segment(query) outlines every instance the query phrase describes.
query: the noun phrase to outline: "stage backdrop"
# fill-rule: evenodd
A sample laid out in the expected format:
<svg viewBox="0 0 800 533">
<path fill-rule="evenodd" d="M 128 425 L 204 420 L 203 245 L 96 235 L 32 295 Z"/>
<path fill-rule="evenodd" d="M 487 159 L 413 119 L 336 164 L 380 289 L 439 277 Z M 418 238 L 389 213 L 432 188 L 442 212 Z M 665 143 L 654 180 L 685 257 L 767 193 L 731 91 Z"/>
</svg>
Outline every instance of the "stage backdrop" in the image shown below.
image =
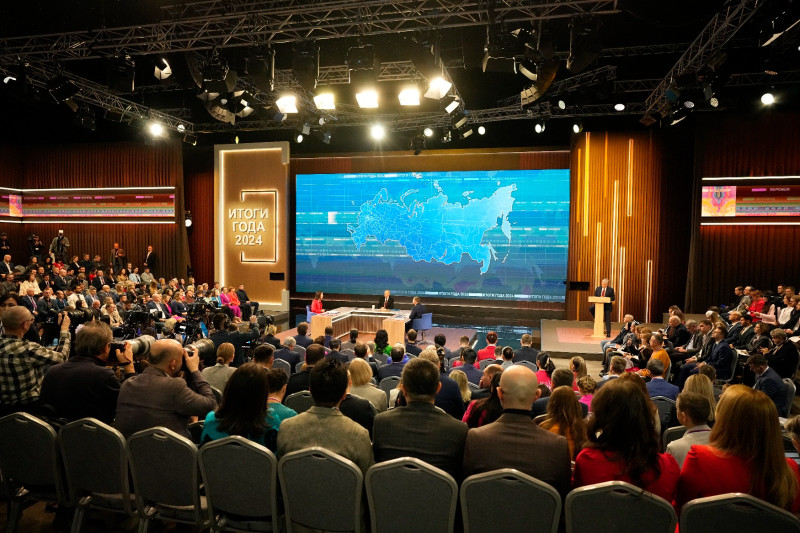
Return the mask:
<svg viewBox="0 0 800 533">
<path fill-rule="evenodd" d="M 277 308 L 282 304 L 282 291 L 287 288 L 287 201 L 286 189 L 289 158 L 289 146 L 287 142 L 238 145 L 216 145 L 215 150 L 215 279 L 224 286 L 244 284 L 250 299 Z"/>
</svg>

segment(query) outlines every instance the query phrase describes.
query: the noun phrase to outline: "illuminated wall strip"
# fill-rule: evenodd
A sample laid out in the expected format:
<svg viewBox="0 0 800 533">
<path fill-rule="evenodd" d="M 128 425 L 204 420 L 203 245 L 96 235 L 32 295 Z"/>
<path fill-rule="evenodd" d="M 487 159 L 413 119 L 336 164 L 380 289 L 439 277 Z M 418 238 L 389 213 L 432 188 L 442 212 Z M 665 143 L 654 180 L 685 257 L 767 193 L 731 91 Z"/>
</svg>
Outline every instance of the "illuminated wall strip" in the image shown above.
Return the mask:
<svg viewBox="0 0 800 533">
<path fill-rule="evenodd" d="M 619 215 L 618 211 L 619 207 L 619 180 L 615 180 L 614 183 L 613 206 L 612 213 L 612 257 L 611 274 L 613 276 L 617 268 L 617 257 L 618 235 L 618 225 Z M 619 311 L 617 308 L 617 320 L 619 320 Z"/>
<path fill-rule="evenodd" d="M 600 285 L 600 278 L 601 280 L 600 271 L 601 245 L 602 223 L 598 221 L 596 224 L 596 232 L 595 255 L 595 287 Z"/>
<path fill-rule="evenodd" d="M 754 177 L 703 177 L 701 181 L 740 181 L 781 180 L 800 180 L 800 176 L 756 176 Z"/>
<path fill-rule="evenodd" d="M 620 316 L 624 316 L 624 295 L 625 275 L 626 249 L 624 246 L 620 248 L 620 263 L 618 291 L 617 299 L 618 301 L 618 313 Z"/>
<path fill-rule="evenodd" d="M 590 147 L 590 133 L 585 133 L 586 147 L 584 159 L 584 174 L 583 178 L 584 182 L 584 196 L 583 200 L 584 208 L 584 237 L 588 237 L 589 227 L 588 217 L 589 187 L 589 169 Z"/>
<path fill-rule="evenodd" d="M 577 152 L 577 177 L 575 189 L 577 198 L 576 199 L 576 205 L 579 206 L 583 205 L 582 200 L 582 166 L 581 161 L 582 153 L 582 149 L 578 147 Z M 577 220 L 577 224 L 579 228 L 582 223 L 582 218 L 581 210 L 577 208 L 576 212 Z"/>
<path fill-rule="evenodd" d="M 702 222 L 700 226 L 789 226 L 800 225 L 800 222 Z"/>
<path fill-rule="evenodd" d="M 216 196 L 215 216 L 217 220 L 217 237 L 218 239 L 215 256 L 215 272 L 219 272 L 219 280 L 224 283 L 225 275 L 224 269 L 225 264 L 222 259 L 224 247 L 223 245 L 224 235 L 224 229 L 223 227 L 224 219 L 222 215 L 222 195 L 221 193 Z M 217 168 L 219 173 L 219 191 L 225 191 L 225 160 L 226 150 L 219 150 L 218 155 L 219 159 Z"/>
<path fill-rule="evenodd" d="M 164 186 L 162 187 L 97 187 L 75 188 L 58 188 L 36 189 L 23 189 L 1 188 L 0 189 L 24 193 L 47 192 L 63 192 L 98 191 L 132 191 L 175 190 L 175 186 Z"/>
<path fill-rule="evenodd" d="M 608 133 L 606 132 L 604 140 L 604 147 L 603 170 L 604 179 L 603 184 L 603 197 L 606 198 L 608 189 Z"/>
<path fill-rule="evenodd" d="M 645 323 L 650 323 L 651 302 L 651 298 L 653 269 L 653 261 L 648 259 L 647 264 L 646 291 Z"/>
<path fill-rule="evenodd" d="M 632 170 L 633 152 L 634 142 L 632 138 L 629 138 L 628 147 L 627 179 L 627 218 L 632 216 Z"/>
<path fill-rule="evenodd" d="M 99 224 L 103 225 L 124 224 L 139 224 L 162 225 L 172 225 L 178 223 L 175 220 L 171 221 L 114 221 L 92 220 L 83 220 L 79 221 L 71 220 L 25 220 L 19 223 L 30 224 Z"/>
<path fill-rule="evenodd" d="M 578 292 L 579 291 L 575 291 L 575 301 L 576 299 L 575 308 L 576 315 L 575 319 L 576 321 L 580 319 L 580 311 L 581 307 L 580 296 Z M 581 270 L 581 260 L 578 260 L 578 269 L 577 267 L 578 276 L 580 276 Z"/>
</svg>

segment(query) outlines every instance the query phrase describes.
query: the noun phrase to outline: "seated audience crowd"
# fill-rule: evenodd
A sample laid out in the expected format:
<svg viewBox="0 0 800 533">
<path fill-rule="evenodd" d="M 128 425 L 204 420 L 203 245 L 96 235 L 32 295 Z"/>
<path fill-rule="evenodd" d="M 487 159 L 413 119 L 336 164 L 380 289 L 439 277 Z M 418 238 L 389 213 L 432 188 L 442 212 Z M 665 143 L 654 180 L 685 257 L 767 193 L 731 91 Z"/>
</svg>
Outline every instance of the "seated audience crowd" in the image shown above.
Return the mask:
<svg viewBox="0 0 800 533">
<path fill-rule="evenodd" d="M 532 335 L 522 335 L 518 348 L 498 345 L 498 334 L 491 330 L 479 352 L 467 337 L 460 339 L 460 349 L 449 351 L 441 333 L 431 342 L 418 342 L 415 330 L 408 330 L 405 343 L 390 346 L 385 329 L 366 341 L 353 329 L 345 345 L 331 333 L 311 340 L 306 322 L 298 326 L 296 335 L 280 340 L 275 326 L 261 322 L 257 306 L 239 284 L 238 288 L 153 277 L 155 259 L 140 272 L 130 264 L 120 264 L 118 253 L 109 267 L 85 254 L 68 262 L 34 263 L 3 276 L 1 300 L 3 333 L 0 344 L 0 414 L 24 411 L 53 420 L 92 417 L 113 425 L 125 436 L 160 425 L 189 438 L 192 421 L 204 421 L 197 445 L 235 434 L 268 447 L 279 456 L 312 446 L 322 446 L 354 462 L 364 474 L 373 464 L 411 455 L 449 473 L 458 483 L 470 475 L 511 467 L 548 483 L 563 497 L 573 488 L 620 479 L 667 500 L 678 511 L 692 499 L 730 492 L 744 492 L 796 513 L 800 510 L 800 469 L 784 455 L 779 416 L 788 417 L 793 397 L 786 393 L 800 362 L 797 346 L 800 300 L 791 286 L 780 286 L 777 295 L 739 286 L 732 304 L 710 308 L 702 321 L 687 320 L 676 306 L 663 328 L 643 326 L 628 314 L 618 336 L 602 343 L 602 379 L 589 376 L 585 359 L 579 355 L 561 364 L 533 347 Z M 158 337 L 144 354 L 134 353 L 134 342 L 114 341 L 131 331 Z M 662 433 L 674 425 L 686 428 L 682 437 L 662 446 Z M 800 448 L 800 420 L 793 418 L 786 425 L 790 436 Z M 301 395 L 309 393 L 313 406 L 293 409 Z M 186 349 L 185 345 L 207 335 L 207 347 Z"/>
</svg>

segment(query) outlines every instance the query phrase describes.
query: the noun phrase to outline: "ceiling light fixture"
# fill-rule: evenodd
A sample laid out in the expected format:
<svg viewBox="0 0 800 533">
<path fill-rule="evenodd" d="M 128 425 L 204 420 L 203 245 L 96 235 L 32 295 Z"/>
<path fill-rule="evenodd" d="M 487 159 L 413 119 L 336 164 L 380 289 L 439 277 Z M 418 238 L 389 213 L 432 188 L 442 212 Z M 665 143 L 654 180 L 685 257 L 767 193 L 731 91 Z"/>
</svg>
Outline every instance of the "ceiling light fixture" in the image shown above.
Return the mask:
<svg viewBox="0 0 800 533">
<path fill-rule="evenodd" d="M 762 94 L 761 99 L 762 104 L 767 105 L 772 105 L 775 101 L 775 99 L 774 95 L 770 92 L 764 92 L 766 93 Z"/>
<path fill-rule="evenodd" d="M 427 137 L 432 137 L 434 133 L 433 129 L 429 127 L 426 127 L 423 131 L 424 135 Z"/>
<path fill-rule="evenodd" d="M 424 95 L 425 98 L 434 99 L 441 99 L 445 97 L 452 87 L 452 83 L 442 77 L 437 77 L 432 79 L 427 90 Z"/>
<path fill-rule="evenodd" d="M 401 106 L 416 106 L 420 105 L 420 93 L 419 89 L 415 88 L 408 88 L 401 90 L 398 96 L 399 100 Z"/>
<path fill-rule="evenodd" d="M 385 136 L 385 129 L 381 124 L 376 124 L 371 127 L 370 133 L 372 138 L 376 140 L 382 140 Z"/>
<path fill-rule="evenodd" d="M 378 92 L 374 89 L 367 89 L 361 91 L 356 94 L 356 99 L 358 104 L 360 108 L 369 109 L 378 107 Z"/>
<path fill-rule="evenodd" d="M 297 100 L 295 95 L 284 95 L 275 102 L 276 106 L 277 106 L 280 113 L 284 114 L 297 113 L 298 109 L 296 104 Z"/>
<path fill-rule="evenodd" d="M 315 95 L 313 98 L 315 106 L 320 110 L 335 110 L 335 103 L 334 94 L 331 92 L 326 92 Z"/>
<path fill-rule="evenodd" d="M 620 112 L 625 110 L 625 104 L 621 103 L 617 103 L 614 107 L 616 111 Z"/>
</svg>

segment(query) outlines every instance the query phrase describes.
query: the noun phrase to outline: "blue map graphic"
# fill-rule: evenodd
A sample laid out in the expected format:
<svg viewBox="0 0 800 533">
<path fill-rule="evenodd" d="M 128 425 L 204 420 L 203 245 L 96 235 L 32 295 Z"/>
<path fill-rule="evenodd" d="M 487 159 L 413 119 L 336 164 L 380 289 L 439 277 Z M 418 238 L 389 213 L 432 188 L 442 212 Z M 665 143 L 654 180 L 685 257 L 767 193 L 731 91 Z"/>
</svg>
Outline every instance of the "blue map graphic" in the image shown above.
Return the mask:
<svg viewBox="0 0 800 533">
<path fill-rule="evenodd" d="M 294 290 L 305 294 L 320 290 L 328 294 L 380 296 L 386 288 L 397 296 L 408 296 L 554 302 L 564 302 L 569 232 L 570 177 L 568 169 L 509 170 L 318 174 L 296 175 Z"/>
<path fill-rule="evenodd" d="M 497 189 L 491 197 L 478 199 L 468 198 L 468 204 L 448 203 L 448 198 L 441 190 L 437 181 L 433 185 L 440 191 L 437 196 L 427 199 L 423 204 L 415 200 L 406 206 L 405 198 L 411 191 L 403 195 L 399 201 L 390 199 L 388 191 L 383 187 L 373 199 L 361 205 L 357 226 L 347 226 L 358 251 L 370 235 L 380 242 L 396 241 L 405 248 L 413 261 L 437 261 L 447 265 L 461 262 L 462 254 L 466 254 L 481 265 L 480 274 L 486 273 L 497 256 L 496 251 L 491 242 L 483 243 L 485 232 L 497 227 L 499 219 L 502 232 L 510 244 L 512 237 L 508 216 L 512 210 L 514 200 L 512 193 L 518 189 L 514 184 Z"/>
</svg>

